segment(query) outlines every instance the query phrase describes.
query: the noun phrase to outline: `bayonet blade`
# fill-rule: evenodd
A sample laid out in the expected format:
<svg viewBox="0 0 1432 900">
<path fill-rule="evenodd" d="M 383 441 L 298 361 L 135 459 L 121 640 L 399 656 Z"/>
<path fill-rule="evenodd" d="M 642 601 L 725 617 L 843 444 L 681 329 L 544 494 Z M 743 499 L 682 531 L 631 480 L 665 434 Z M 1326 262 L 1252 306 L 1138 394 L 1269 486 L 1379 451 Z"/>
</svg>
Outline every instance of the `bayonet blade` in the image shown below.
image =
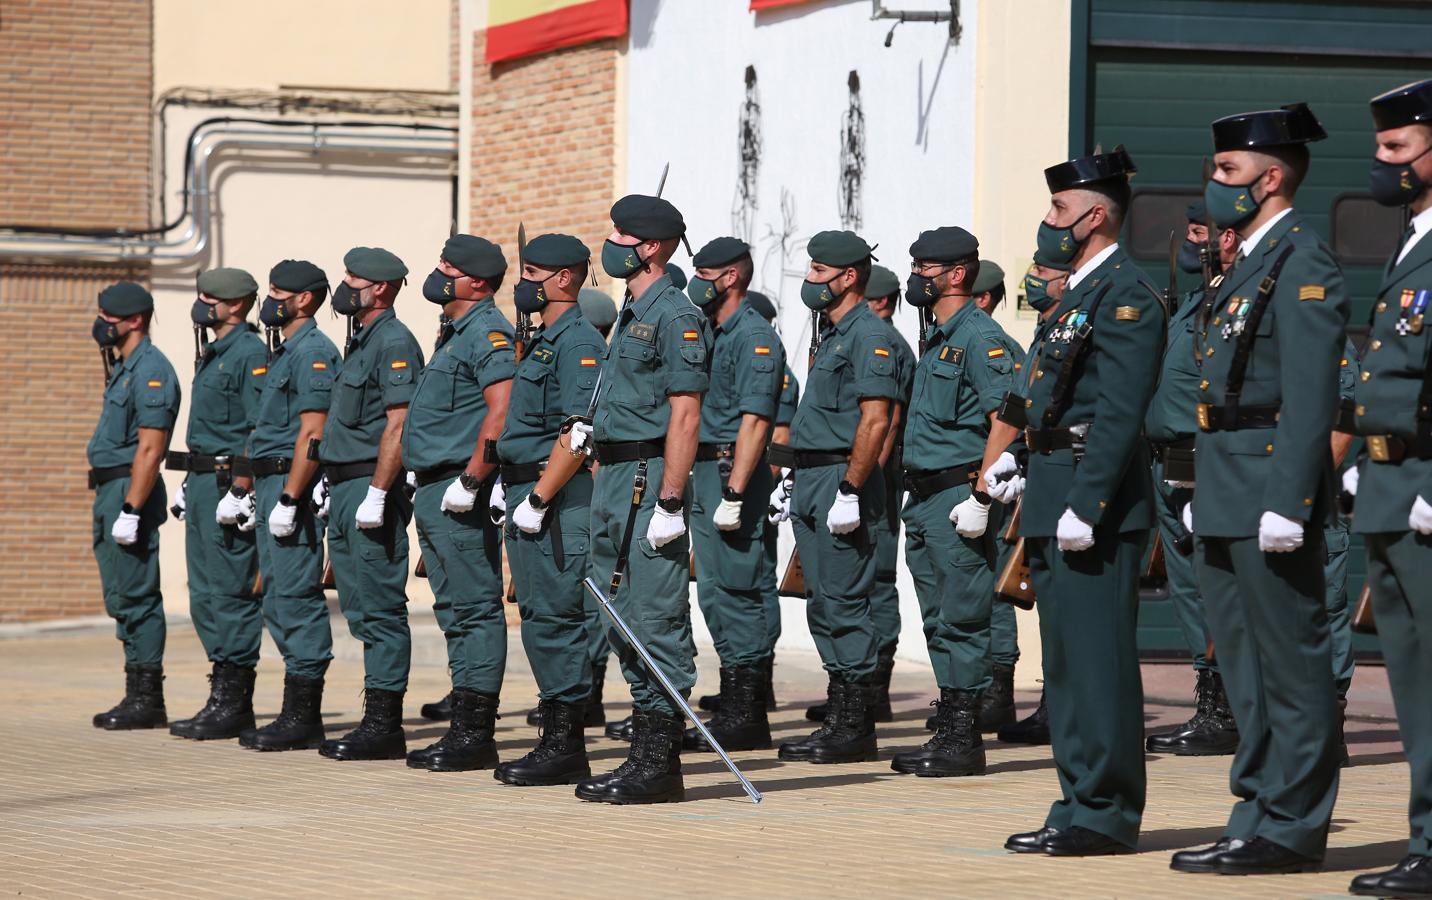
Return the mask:
<svg viewBox="0 0 1432 900">
<path fill-rule="evenodd" d="M 670 163 L 668 161 L 663 167 L 655 195 L 658 199 L 662 195 L 669 171 L 670 167 Z"/>
</svg>

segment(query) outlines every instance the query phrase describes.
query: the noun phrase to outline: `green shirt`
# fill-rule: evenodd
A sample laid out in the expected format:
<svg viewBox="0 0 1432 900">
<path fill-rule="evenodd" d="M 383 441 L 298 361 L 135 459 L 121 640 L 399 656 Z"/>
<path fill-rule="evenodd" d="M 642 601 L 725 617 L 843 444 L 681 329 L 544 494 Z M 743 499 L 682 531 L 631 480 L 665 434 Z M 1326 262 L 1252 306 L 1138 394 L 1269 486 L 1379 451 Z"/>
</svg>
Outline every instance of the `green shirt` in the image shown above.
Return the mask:
<svg viewBox="0 0 1432 900">
<path fill-rule="evenodd" d="M 268 364 L 254 429 L 249 438 L 248 455 L 253 458 L 282 457 L 291 459 L 300 429 L 302 412 L 329 411 L 334 380 L 341 367 L 341 358 L 335 345 L 317 326 L 313 318 L 308 318 L 275 350 Z"/>
<path fill-rule="evenodd" d="M 665 438 L 670 418 L 669 396 L 678 393 L 704 393 L 708 386 L 708 358 L 711 340 L 705 318 L 684 293 L 672 286 L 668 276 L 661 277 L 640 296 L 625 304 L 619 316 L 612 346 L 603 366 L 600 396 L 593 421 L 595 439 L 599 442 L 656 441 Z"/>
<path fill-rule="evenodd" d="M 730 443 L 736 440 L 744 414 L 752 414 L 774 421 L 778 410 L 782 386 L 782 374 L 785 368 L 784 348 L 771 325 L 743 301 L 725 322 L 716 326 L 711 357 L 710 385 L 702 404 L 700 441 L 708 443 Z"/>
<path fill-rule="evenodd" d="M 896 366 L 898 360 L 888 326 L 871 312 L 864 302 L 847 311 L 838 324 L 823 327 L 822 340 L 809 374 L 807 387 L 792 424 L 792 447 L 813 451 L 850 452 L 860 419 L 859 402 L 864 399 L 884 399 L 896 402 L 900 400 Z"/>
<path fill-rule="evenodd" d="M 268 369 L 267 349 L 251 325 L 246 322 L 233 328 L 219 340 L 208 345 L 193 380 L 187 438 L 188 447 L 191 452 L 209 455 L 242 455 L 256 419 L 260 396 Z"/>
<path fill-rule="evenodd" d="M 800 383 L 787 362 L 785 366 L 780 397 L 774 425 L 779 426 L 791 426 L 800 400 Z"/>
<path fill-rule="evenodd" d="M 539 462 L 548 458 L 561 426 L 568 417 L 586 414 L 607 347 L 602 335 L 582 317 L 580 307 L 574 306 L 553 322 L 539 327 L 533 335 L 526 355 L 517 368 L 504 430 L 498 444 L 499 455 L 506 462 L 516 464 Z"/>
<path fill-rule="evenodd" d="M 415 390 L 415 382 L 423 364 L 423 355 L 414 337 L 389 307 L 370 323 L 355 333 L 333 391 L 332 402 L 321 446 L 321 460 L 326 463 L 348 463 L 376 460 L 382 433 L 387 425 L 387 408 L 410 404 Z"/>
<path fill-rule="evenodd" d="M 905 433 L 904 462 L 909 470 L 934 471 L 981 460 L 990 429 L 989 417 L 1010 391 L 1016 390 L 1015 366 L 1022 361 L 1023 353 L 1011 349 L 1012 342 L 992 319 L 970 302 L 929 333 L 927 347 L 916 368 Z"/>
<path fill-rule="evenodd" d="M 446 327 L 432 358 L 418 376 L 402 435 L 402 457 L 405 468 L 419 472 L 451 465 L 464 465 L 472 457 L 488 407 L 484 392 L 491 385 L 512 379 L 516 368 L 513 346 L 513 328 L 489 296 Z"/>
<path fill-rule="evenodd" d="M 908 408 L 911 399 L 917 362 L 914 351 L 908 342 L 895 326 L 892 319 L 883 319 L 889 331 L 893 350 L 897 359 L 896 366 L 897 395 L 896 401 Z"/>
<path fill-rule="evenodd" d="M 138 445 L 138 428 L 173 430 L 182 393 L 174 368 L 146 336 L 130 355 L 117 364 L 106 387 L 99 419 L 87 449 L 90 466 L 98 468 L 114 467 L 131 463 Z"/>
<path fill-rule="evenodd" d="M 1150 441 L 1165 443 L 1187 439 L 1198 432 L 1196 409 L 1202 372 L 1195 358 L 1194 333 L 1198 311 L 1204 301 L 1204 291 L 1200 288 L 1189 292 L 1169 320 L 1167 339 L 1159 384 L 1145 418 L 1146 435 Z"/>
</svg>

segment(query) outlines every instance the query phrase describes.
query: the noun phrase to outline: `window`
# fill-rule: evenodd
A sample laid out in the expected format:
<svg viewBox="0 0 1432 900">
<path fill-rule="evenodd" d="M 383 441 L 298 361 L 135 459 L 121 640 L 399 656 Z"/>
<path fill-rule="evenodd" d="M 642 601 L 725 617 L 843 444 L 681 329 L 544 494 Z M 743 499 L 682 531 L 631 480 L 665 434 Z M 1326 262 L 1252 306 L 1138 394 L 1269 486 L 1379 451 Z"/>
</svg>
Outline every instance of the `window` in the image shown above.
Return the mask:
<svg viewBox="0 0 1432 900">
<path fill-rule="evenodd" d="M 1126 223 L 1125 251 L 1137 260 L 1167 263 L 1170 247 L 1170 232 L 1174 234 L 1174 245 L 1182 243 L 1186 233 L 1188 204 L 1202 198 L 1202 192 L 1194 189 L 1163 188 L 1136 191 L 1132 197 Z"/>
<path fill-rule="evenodd" d="M 1385 263 L 1397 246 L 1404 228 L 1403 211 L 1399 208 L 1381 206 L 1368 193 L 1344 193 L 1333 201 L 1331 219 L 1331 248 L 1343 265 L 1370 264 L 1379 266 Z"/>
</svg>

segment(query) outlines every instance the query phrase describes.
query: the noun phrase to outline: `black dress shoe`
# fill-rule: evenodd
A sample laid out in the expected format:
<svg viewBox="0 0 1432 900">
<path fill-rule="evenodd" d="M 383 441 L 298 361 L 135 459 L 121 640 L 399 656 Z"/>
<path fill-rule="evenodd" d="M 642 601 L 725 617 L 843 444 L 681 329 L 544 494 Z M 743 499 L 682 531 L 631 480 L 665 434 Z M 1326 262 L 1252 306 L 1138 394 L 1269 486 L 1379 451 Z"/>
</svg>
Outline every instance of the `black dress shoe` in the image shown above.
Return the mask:
<svg viewBox="0 0 1432 900">
<path fill-rule="evenodd" d="M 1133 848 L 1105 835 L 1080 826 L 1074 826 L 1049 837 L 1043 842 L 1042 851 L 1048 855 L 1078 857 L 1121 854 L 1133 852 Z"/>
<path fill-rule="evenodd" d="M 1004 845 L 1004 849 L 1017 853 L 1044 853 L 1044 844 L 1050 838 L 1060 833 L 1059 829 L 1051 827 L 1045 827 L 1037 831 L 1015 834 L 1010 836 Z"/>
<path fill-rule="evenodd" d="M 1379 881 L 1379 891 L 1381 896 L 1411 897 L 1432 897 L 1432 856 L 1417 855 L 1408 857 L 1396 868 L 1382 875 Z"/>
<path fill-rule="evenodd" d="M 1194 873 L 1211 873 L 1217 871 L 1217 861 L 1225 852 L 1242 847 L 1246 842 L 1240 838 L 1223 837 L 1213 845 L 1199 850 L 1190 850 L 1174 853 L 1169 866 L 1172 870 Z"/>
<path fill-rule="evenodd" d="M 1230 875 L 1283 874 L 1316 871 L 1321 867 L 1322 860 L 1305 856 L 1261 837 L 1256 837 L 1240 847 L 1231 849 L 1219 855 L 1216 860 L 1216 870 L 1219 874 Z"/>
</svg>

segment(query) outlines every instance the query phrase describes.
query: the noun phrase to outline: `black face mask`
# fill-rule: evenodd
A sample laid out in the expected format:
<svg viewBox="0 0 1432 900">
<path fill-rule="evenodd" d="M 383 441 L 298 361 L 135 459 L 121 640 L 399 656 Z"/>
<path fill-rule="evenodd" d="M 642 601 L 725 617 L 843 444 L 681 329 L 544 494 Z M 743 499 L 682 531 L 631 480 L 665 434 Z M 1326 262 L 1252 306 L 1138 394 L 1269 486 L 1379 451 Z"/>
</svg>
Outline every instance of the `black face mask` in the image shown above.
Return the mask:
<svg viewBox="0 0 1432 900">
<path fill-rule="evenodd" d="M 1177 265 L 1180 270 L 1189 273 L 1198 273 L 1202 271 L 1201 249 L 1203 245 L 1185 238 L 1177 253 Z"/>
<path fill-rule="evenodd" d="M 425 299 L 436 304 L 443 305 L 456 299 L 456 279 L 445 275 L 441 270 L 435 269 L 425 280 L 422 288 L 422 292 Z"/>
<path fill-rule="evenodd" d="M 103 317 L 97 316 L 92 328 L 92 337 L 99 346 L 103 348 L 113 347 L 119 343 L 122 337 L 118 329 L 118 324 L 106 321 Z"/>
<path fill-rule="evenodd" d="M 292 317 L 287 306 L 287 301 L 282 301 L 270 296 L 266 296 L 259 310 L 259 320 L 264 326 L 272 328 L 281 327 L 291 321 Z"/>
<path fill-rule="evenodd" d="M 1374 159 L 1371 167 L 1369 187 L 1373 199 L 1381 205 L 1392 207 L 1409 205 L 1427 189 L 1428 185 L 1418 174 L 1412 166 L 1415 162 L 1432 150 L 1432 146 L 1425 150 L 1414 159 L 1404 163 L 1394 164 Z"/>
<path fill-rule="evenodd" d="M 197 326 L 215 328 L 221 324 L 218 312 L 217 304 L 210 304 L 201 299 L 196 299 L 191 307 L 191 321 Z"/>
<path fill-rule="evenodd" d="M 361 294 L 364 288 L 353 288 L 345 282 L 340 284 L 334 292 L 332 303 L 332 308 L 336 314 L 346 316 L 352 316 L 362 309 Z"/>
<path fill-rule="evenodd" d="M 539 312 L 550 302 L 545 291 L 545 283 L 560 273 L 554 273 L 546 278 L 539 281 L 523 278 L 518 281 L 513 290 L 515 307 L 520 314 L 529 315 Z"/>
</svg>

